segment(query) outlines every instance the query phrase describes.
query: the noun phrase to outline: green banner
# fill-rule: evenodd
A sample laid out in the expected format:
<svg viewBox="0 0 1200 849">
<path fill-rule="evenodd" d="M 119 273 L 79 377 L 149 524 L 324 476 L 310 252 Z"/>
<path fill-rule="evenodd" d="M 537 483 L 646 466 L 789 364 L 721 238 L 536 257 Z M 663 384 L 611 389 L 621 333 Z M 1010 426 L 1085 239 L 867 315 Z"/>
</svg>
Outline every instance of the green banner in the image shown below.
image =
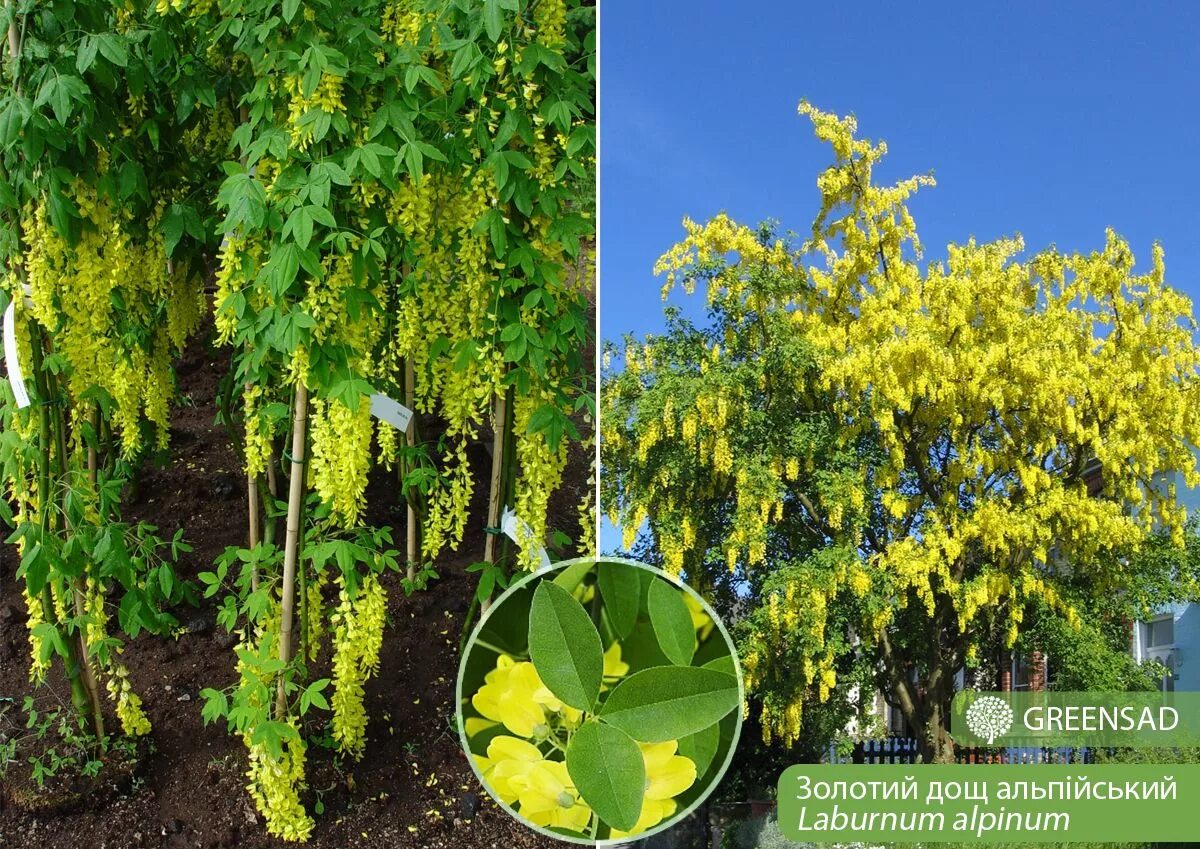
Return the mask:
<svg viewBox="0 0 1200 849">
<path fill-rule="evenodd" d="M 789 840 L 809 842 L 884 840 L 892 842 L 1008 842 L 1031 843 L 1082 841 L 1200 841 L 1200 765 L 1109 764 L 1105 765 L 888 765 L 795 765 L 781 775 L 778 791 L 779 828 Z"/>
<path fill-rule="evenodd" d="M 1159 693 L 1093 692 L 995 692 L 963 691 L 954 696 L 950 720 L 950 732 L 959 746 L 1021 747 L 1087 746 L 1150 747 L 1200 746 L 1200 692 Z"/>
</svg>

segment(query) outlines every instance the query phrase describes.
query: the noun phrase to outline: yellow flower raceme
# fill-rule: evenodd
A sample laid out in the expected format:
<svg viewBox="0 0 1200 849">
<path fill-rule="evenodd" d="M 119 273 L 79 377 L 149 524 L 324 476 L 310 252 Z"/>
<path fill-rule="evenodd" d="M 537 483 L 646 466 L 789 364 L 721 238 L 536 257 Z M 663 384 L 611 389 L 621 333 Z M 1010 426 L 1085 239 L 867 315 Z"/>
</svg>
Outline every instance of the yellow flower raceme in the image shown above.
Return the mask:
<svg viewBox="0 0 1200 849">
<path fill-rule="evenodd" d="M 299 792 L 304 786 L 304 773 L 306 746 L 298 734 L 285 743 L 280 757 L 274 757 L 264 745 L 251 744 L 246 734 L 250 766 L 247 772 L 250 794 L 265 817 L 267 832 L 289 842 L 305 842 L 311 834 L 314 824 L 299 800 Z"/>
<path fill-rule="evenodd" d="M 332 618 L 334 623 L 333 694 L 331 701 L 333 716 L 333 736 L 341 751 L 360 759 L 364 750 L 367 718 L 363 703 L 365 681 L 378 667 L 386 610 L 386 593 L 376 576 L 370 575 L 362 580 L 356 596 L 351 599 L 343 584 L 340 594 L 340 603 Z"/>
</svg>

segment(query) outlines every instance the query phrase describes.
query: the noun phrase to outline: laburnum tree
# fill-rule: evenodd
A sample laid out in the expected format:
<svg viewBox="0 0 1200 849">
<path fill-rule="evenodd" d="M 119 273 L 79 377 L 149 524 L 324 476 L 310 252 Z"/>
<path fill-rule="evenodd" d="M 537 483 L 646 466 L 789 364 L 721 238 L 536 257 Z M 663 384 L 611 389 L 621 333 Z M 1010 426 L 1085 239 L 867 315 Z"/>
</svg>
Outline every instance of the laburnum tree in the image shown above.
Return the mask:
<svg viewBox="0 0 1200 849">
<path fill-rule="evenodd" d="M 606 367 L 602 393 L 602 506 L 631 539 L 644 528 L 668 567 L 701 585 L 730 587 L 751 606 L 741 625 L 742 654 L 750 691 L 761 704 L 764 737 L 794 743 L 805 706 L 844 696 L 865 671 L 918 731 L 923 759 L 942 762 L 954 756 L 946 719 L 959 672 L 997 647 L 1015 647 L 1037 613 L 1074 630 L 1100 594 L 1143 604 L 1146 573 L 1135 554 L 1149 541 L 1183 550 L 1186 515 L 1175 499 L 1174 483 L 1200 484 L 1195 448 L 1200 442 L 1200 359 L 1190 301 L 1166 283 L 1162 247 L 1154 246 L 1149 270 L 1138 274 L 1129 245 L 1110 230 L 1098 252 L 1064 254 L 1051 247 L 1028 257 L 1019 237 L 949 246 L 944 261 L 926 262 L 907 202 L 928 176 L 880 186 L 872 178 L 887 146 L 856 137 L 856 121 L 800 106 L 835 158 L 816 180 L 822 200 L 809 237 L 800 240 L 736 223 L 722 213 L 704 225 L 685 220 L 686 235 L 655 266 L 671 288 L 706 288 L 709 323 L 701 328 L 671 312 L 665 334 L 625 342 L 622 368 Z"/>
</svg>

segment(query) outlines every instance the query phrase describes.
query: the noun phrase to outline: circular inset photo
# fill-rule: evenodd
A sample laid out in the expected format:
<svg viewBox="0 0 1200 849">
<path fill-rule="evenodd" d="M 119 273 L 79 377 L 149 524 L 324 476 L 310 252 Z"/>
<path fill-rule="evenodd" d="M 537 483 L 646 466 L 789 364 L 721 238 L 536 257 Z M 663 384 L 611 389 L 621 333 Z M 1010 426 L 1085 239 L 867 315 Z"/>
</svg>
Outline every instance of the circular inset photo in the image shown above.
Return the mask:
<svg viewBox="0 0 1200 849">
<path fill-rule="evenodd" d="M 649 835 L 669 827 L 701 803 L 723 777 L 741 730 L 743 684 L 732 641 L 710 606 L 695 592 L 664 573 L 633 561 L 595 557 L 562 562 L 516 582 L 493 604 L 474 631 L 462 659 L 458 680 L 458 720 L 462 743 L 487 792 L 516 817 L 537 830 L 571 842 L 601 845 Z"/>
</svg>

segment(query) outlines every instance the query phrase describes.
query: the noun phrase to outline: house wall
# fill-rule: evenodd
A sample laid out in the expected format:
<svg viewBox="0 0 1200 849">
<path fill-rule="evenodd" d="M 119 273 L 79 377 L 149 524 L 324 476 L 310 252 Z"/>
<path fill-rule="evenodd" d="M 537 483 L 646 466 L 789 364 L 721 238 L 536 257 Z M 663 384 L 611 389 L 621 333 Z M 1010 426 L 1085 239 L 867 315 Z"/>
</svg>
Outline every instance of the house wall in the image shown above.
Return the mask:
<svg viewBox="0 0 1200 849">
<path fill-rule="evenodd" d="M 1176 674 L 1176 690 L 1200 691 L 1200 605 L 1195 604 L 1177 605 L 1174 611 L 1175 617 Z"/>
<path fill-rule="evenodd" d="M 1169 606 L 1160 610 L 1159 615 L 1169 613 L 1174 617 L 1175 661 L 1175 690 L 1200 691 L 1200 605 L 1184 603 Z M 1200 515 L 1200 488 L 1188 488 L 1181 473 L 1174 477 L 1177 502 L 1187 508 L 1189 518 Z M 1135 631 L 1132 649 L 1136 659 L 1145 660 L 1146 650 L 1142 644 L 1140 622 Z"/>
</svg>

